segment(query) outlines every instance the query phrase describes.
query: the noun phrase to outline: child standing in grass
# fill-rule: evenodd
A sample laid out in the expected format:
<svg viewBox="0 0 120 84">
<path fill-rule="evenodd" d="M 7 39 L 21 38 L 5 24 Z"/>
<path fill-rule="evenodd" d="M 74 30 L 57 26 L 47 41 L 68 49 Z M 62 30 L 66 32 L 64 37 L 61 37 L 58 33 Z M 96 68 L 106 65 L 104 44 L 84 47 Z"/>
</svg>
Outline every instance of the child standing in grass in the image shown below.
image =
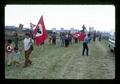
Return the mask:
<svg viewBox="0 0 120 84">
<path fill-rule="evenodd" d="M 20 54 L 20 53 L 17 47 L 16 48 L 15 46 L 13 55 L 14 57 L 13 61 L 14 65 L 15 65 L 19 64 Z"/>
<path fill-rule="evenodd" d="M 13 53 L 13 47 L 12 40 L 10 39 L 8 39 L 5 45 L 5 51 L 7 58 L 7 64 L 9 67 L 12 63 Z"/>
</svg>

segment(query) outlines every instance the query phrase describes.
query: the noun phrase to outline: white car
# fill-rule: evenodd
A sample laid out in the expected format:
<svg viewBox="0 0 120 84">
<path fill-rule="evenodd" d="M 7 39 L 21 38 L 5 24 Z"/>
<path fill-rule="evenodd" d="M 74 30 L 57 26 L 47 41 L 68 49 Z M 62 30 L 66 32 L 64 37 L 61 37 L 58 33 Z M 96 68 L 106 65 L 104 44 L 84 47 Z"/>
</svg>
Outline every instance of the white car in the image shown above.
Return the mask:
<svg viewBox="0 0 120 84">
<path fill-rule="evenodd" d="M 109 47 L 111 51 L 115 51 L 115 32 L 111 34 L 108 41 L 109 41 Z"/>
</svg>

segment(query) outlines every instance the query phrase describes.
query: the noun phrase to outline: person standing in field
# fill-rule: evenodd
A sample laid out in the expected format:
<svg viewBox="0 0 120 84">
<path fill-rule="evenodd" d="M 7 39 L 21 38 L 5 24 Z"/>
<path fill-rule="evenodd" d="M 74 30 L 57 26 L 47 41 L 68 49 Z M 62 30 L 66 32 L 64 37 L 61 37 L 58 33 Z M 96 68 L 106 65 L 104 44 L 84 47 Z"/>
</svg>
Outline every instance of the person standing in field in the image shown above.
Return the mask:
<svg viewBox="0 0 120 84">
<path fill-rule="evenodd" d="M 99 34 L 99 41 L 101 41 L 101 34 Z"/>
<path fill-rule="evenodd" d="M 64 33 L 60 33 L 60 34 L 61 46 L 64 47 L 65 45 L 65 34 Z"/>
<path fill-rule="evenodd" d="M 85 36 L 83 44 L 83 49 L 82 56 L 84 56 L 84 53 L 86 49 L 86 55 L 88 56 L 89 49 L 88 44 L 90 43 L 91 37 L 90 39 L 90 34 L 89 34 Z"/>
<path fill-rule="evenodd" d="M 31 53 L 33 49 L 32 46 L 33 48 L 32 43 L 32 39 L 30 38 L 30 34 L 28 33 L 25 34 L 24 45 L 25 56 L 25 60 L 24 67 L 27 67 L 29 63 L 30 65 L 32 62 L 29 58 Z"/>
<path fill-rule="evenodd" d="M 15 66 L 18 64 L 19 64 L 20 54 L 19 49 L 18 51 L 18 47 L 17 49 L 15 46 L 13 55 L 14 57 L 13 62 Z"/>
<path fill-rule="evenodd" d="M 94 32 L 93 36 L 93 40 L 95 43 L 96 39 L 96 32 Z"/>
<path fill-rule="evenodd" d="M 68 36 L 70 45 L 71 43 L 72 45 L 72 35 L 69 31 Z"/>
<path fill-rule="evenodd" d="M 18 48 L 18 39 L 19 41 L 18 33 L 16 31 L 14 34 L 14 39 L 15 47 Z"/>
<path fill-rule="evenodd" d="M 76 35 L 74 41 L 75 39 L 75 43 L 78 43 L 78 37 Z"/>
<path fill-rule="evenodd" d="M 65 47 L 68 47 L 69 45 L 69 41 L 68 34 L 66 34 L 65 37 Z"/>
<path fill-rule="evenodd" d="M 10 39 L 8 39 L 5 44 L 5 53 L 7 57 L 7 64 L 8 66 L 12 65 L 13 53 L 13 47 L 12 40 Z"/>
<path fill-rule="evenodd" d="M 56 33 L 54 31 L 52 34 L 52 44 L 56 45 Z"/>
<path fill-rule="evenodd" d="M 52 38 L 51 34 L 49 34 L 49 42 L 51 45 Z"/>
</svg>

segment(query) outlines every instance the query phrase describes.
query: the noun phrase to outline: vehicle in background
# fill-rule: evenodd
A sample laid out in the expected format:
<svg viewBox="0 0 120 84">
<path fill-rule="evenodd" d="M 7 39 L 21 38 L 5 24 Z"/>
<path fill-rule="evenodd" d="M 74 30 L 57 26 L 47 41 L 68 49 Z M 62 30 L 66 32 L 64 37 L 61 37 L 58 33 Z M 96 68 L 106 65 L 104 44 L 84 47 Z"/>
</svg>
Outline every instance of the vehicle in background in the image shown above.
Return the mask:
<svg viewBox="0 0 120 84">
<path fill-rule="evenodd" d="M 109 37 L 108 44 L 109 42 L 109 47 L 112 52 L 115 51 L 115 32 L 112 32 Z"/>
</svg>

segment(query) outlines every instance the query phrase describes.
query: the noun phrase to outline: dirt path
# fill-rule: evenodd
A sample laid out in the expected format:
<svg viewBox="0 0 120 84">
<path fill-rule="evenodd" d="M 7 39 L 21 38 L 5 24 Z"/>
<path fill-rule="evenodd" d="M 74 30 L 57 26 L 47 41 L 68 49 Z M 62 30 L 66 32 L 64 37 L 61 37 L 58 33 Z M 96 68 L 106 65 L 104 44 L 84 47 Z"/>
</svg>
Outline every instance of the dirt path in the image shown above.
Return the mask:
<svg viewBox="0 0 120 84">
<path fill-rule="evenodd" d="M 90 56 L 86 57 L 88 56 L 81 56 L 81 52 L 78 56 L 79 51 L 77 51 L 77 53 L 70 58 L 69 59 L 65 65 L 63 71 L 61 72 L 62 74 L 61 78 L 62 77 L 64 79 L 111 79 L 115 78 L 115 60 L 114 56 L 115 58 L 114 54 L 111 53 L 107 47 L 108 46 L 105 46 L 101 43 L 97 41 L 98 42 L 93 43 L 92 41 L 91 47 L 90 54 L 91 52 Z M 94 43 L 94 47 L 92 50 L 92 46 Z M 82 51 L 81 47 L 80 50 L 81 51 Z"/>
</svg>

